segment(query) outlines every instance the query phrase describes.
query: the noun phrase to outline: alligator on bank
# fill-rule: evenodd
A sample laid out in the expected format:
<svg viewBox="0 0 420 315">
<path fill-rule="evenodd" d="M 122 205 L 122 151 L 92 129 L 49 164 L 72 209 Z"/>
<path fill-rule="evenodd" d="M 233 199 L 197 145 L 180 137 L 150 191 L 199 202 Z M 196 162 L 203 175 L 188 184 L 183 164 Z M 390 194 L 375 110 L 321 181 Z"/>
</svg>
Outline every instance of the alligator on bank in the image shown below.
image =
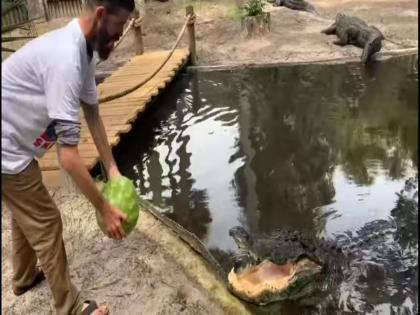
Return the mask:
<svg viewBox="0 0 420 315">
<path fill-rule="evenodd" d="M 268 2 L 274 3 L 273 4 L 273 6 L 283 6 L 288 8 L 294 10 L 304 11 L 316 14 L 318 14 L 318 13 L 315 8 L 312 4 L 304 0 L 269 0 Z"/>
<path fill-rule="evenodd" d="M 351 45 L 364 49 L 361 58 L 362 63 L 366 64 L 371 59 L 373 55 L 381 50 L 382 46 L 382 42 L 385 38 L 381 31 L 374 26 L 370 26 L 360 18 L 353 16 L 349 16 L 338 12 L 334 23 L 327 28 L 321 31 L 323 33 L 329 35 L 335 34 L 339 39 L 333 42 L 333 43 L 340 46 Z"/>
</svg>

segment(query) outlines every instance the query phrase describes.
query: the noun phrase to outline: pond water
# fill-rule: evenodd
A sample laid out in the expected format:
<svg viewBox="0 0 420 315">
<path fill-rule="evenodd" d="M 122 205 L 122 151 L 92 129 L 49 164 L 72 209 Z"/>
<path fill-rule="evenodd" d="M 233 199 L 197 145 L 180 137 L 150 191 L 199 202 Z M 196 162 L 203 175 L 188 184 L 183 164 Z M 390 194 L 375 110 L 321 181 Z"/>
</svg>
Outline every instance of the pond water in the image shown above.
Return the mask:
<svg viewBox="0 0 420 315">
<path fill-rule="evenodd" d="M 418 164 L 418 80 L 417 55 L 389 59 L 364 68 L 359 64 L 290 66 L 181 74 L 146 114 L 141 117 L 131 132 L 120 144 L 117 151 L 117 161 L 123 174 L 135 180 L 141 196 L 166 210 L 166 215 L 197 235 L 220 260 L 225 268 L 231 267 L 226 258 L 237 248 L 230 236 L 227 230 L 236 225 L 242 225 L 252 234 L 272 231 L 279 228 L 295 229 L 313 236 L 331 237 L 348 231 L 355 233 L 371 222 L 380 219 L 389 220 L 398 198 L 396 193 L 403 189 L 406 179 L 416 176 Z M 409 239 L 392 253 L 384 254 L 384 262 L 409 252 L 412 257 L 396 266 L 388 264 L 388 268 L 400 268 L 400 270 L 388 270 L 381 279 L 361 273 L 355 281 L 341 285 L 339 300 L 333 308 L 334 315 L 344 310 L 365 313 L 376 311 L 381 314 L 412 314 L 417 310 L 417 208 L 412 216 L 402 215 L 410 228 Z M 368 262 L 379 255 L 368 250 L 365 258 Z"/>
</svg>

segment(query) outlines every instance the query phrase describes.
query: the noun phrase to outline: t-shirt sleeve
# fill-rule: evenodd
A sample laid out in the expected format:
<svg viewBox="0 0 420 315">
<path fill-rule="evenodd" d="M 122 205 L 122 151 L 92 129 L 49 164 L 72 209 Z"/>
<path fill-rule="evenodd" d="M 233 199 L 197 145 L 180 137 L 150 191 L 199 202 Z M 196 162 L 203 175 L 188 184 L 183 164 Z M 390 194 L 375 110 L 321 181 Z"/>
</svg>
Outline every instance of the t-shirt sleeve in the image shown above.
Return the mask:
<svg viewBox="0 0 420 315">
<path fill-rule="evenodd" d="M 85 103 L 89 105 L 97 105 L 98 102 L 96 85 L 95 78 L 95 72 L 96 68 L 95 61 L 94 59 L 89 66 L 82 88 L 80 96 L 80 99 Z"/>
<path fill-rule="evenodd" d="M 49 118 L 53 120 L 55 119 L 66 120 L 77 122 L 79 121 L 80 101 L 79 97 L 82 87 L 82 78 L 80 66 L 74 63 L 64 61 L 54 67 L 48 67 L 45 74 L 44 81 L 44 86 L 46 98 L 46 104 Z"/>
</svg>

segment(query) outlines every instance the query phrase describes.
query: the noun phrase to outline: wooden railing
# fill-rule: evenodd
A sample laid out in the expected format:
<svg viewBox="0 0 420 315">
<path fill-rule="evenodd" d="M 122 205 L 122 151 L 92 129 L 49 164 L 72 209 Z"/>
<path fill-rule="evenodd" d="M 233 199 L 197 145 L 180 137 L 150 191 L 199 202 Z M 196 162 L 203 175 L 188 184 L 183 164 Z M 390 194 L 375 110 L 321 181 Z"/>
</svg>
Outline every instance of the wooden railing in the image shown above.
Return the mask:
<svg viewBox="0 0 420 315">
<path fill-rule="evenodd" d="M 73 17 L 77 16 L 81 13 L 83 5 L 83 0 L 42 0 L 43 10 L 44 10 L 45 18 L 47 21 L 51 19 L 63 17 Z"/>
<path fill-rule="evenodd" d="M 29 12 L 27 6 L 27 1 L 22 1 L 21 5 L 18 6 L 9 11 L 7 14 L 3 15 L 1 20 L 2 28 L 5 27 L 15 25 L 22 24 L 21 29 L 28 31 L 27 35 L 31 35 L 35 36 L 37 35 L 36 30 L 34 23 L 30 21 Z"/>
</svg>

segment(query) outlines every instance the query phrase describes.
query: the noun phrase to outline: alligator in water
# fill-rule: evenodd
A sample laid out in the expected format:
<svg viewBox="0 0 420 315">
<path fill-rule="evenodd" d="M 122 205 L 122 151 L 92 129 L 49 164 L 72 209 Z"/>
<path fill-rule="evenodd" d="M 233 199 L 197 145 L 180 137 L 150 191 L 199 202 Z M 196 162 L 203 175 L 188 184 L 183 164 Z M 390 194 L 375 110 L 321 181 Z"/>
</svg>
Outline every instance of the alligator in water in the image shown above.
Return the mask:
<svg viewBox="0 0 420 315">
<path fill-rule="evenodd" d="M 382 42 L 385 38 L 381 31 L 374 26 L 370 26 L 365 22 L 359 18 L 354 16 L 349 16 L 338 12 L 334 23 L 327 28 L 321 31 L 323 33 L 329 35 L 336 34 L 339 40 L 334 41 L 334 44 L 342 46 L 347 45 L 352 45 L 364 49 L 361 58 L 362 63 L 366 64 L 374 54 L 380 51 L 382 47 Z"/>
<path fill-rule="evenodd" d="M 317 314 L 331 314 L 331 309 L 354 313 L 371 313 L 374 308 L 372 301 L 364 298 L 369 295 L 370 281 L 379 282 L 382 288 L 376 297 L 386 301 L 397 297 L 391 297 L 396 286 L 399 292 L 407 292 L 398 296 L 401 300 L 395 309 L 403 310 L 407 306 L 402 306 L 406 298 L 414 301 L 413 310 L 417 309 L 418 305 L 410 289 L 417 280 L 417 244 L 413 245 L 411 250 L 404 249 L 398 238 L 400 224 L 397 218 L 380 219 L 369 222 L 354 232 L 348 231 L 335 235 L 330 239 L 309 238 L 299 232 L 291 232 L 284 230 L 277 230 L 269 234 L 256 235 L 252 238 L 243 227 L 232 227 L 229 232 L 239 249 L 232 259 L 233 266 L 228 276 L 228 285 L 231 292 L 242 299 L 257 305 L 275 305 L 277 301 L 294 300 L 299 304 L 314 308 Z M 412 199 L 402 199 L 402 193 L 397 203 L 397 208 L 392 211 L 392 215 L 405 210 L 400 206 L 414 203 Z M 346 288 L 344 304 L 340 302 L 343 298 L 340 288 Z M 418 210 L 416 201 L 414 208 Z M 412 309 L 406 314 L 411 314 Z M 417 196 L 417 192 L 411 195 Z"/>
<path fill-rule="evenodd" d="M 314 6 L 308 2 L 304 0 L 269 0 L 269 2 L 273 2 L 273 6 L 283 6 L 288 8 L 294 10 L 304 11 L 316 14 L 318 14 Z"/>
<path fill-rule="evenodd" d="M 229 288 L 233 293 L 244 300 L 261 305 L 283 300 L 297 300 L 312 294 L 317 290 L 320 277 L 325 273 L 340 275 L 342 264 L 338 263 L 340 258 L 344 258 L 340 249 L 335 244 L 324 241 L 309 239 L 299 232 L 294 231 L 280 230 L 275 231 L 269 235 L 263 235 L 253 238 L 241 227 L 237 226 L 230 229 L 229 233 L 236 243 L 239 249 L 233 260 L 233 268 L 228 276 Z"/>
<path fill-rule="evenodd" d="M 392 220 L 377 220 L 369 222 L 354 232 L 347 232 L 337 235 L 331 240 L 327 240 L 305 237 L 301 232 L 291 232 L 281 229 L 265 235 L 250 236 L 242 227 L 234 227 L 229 232 L 240 249 L 233 259 L 233 267 L 227 277 L 228 285 L 233 293 L 248 301 L 261 305 L 269 303 L 275 307 L 275 301 L 286 300 L 297 300 L 301 304 L 314 308 L 317 314 L 339 314 L 338 310 L 354 314 L 372 313 L 371 301 L 365 299 L 371 295 L 371 281 L 375 280 L 375 286 L 381 289 L 372 297 L 378 304 L 392 302 L 396 314 L 418 314 L 417 282 L 418 276 L 418 261 L 417 257 L 418 237 L 417 227 L 418 209 L 418 176 L 407 181 L 405 187 L 398 195 L 396 206 L 391 212 Z M 226 274 L 206 248 L 196 237 L 162 214 L 161 210 L 142 200 L 142 206 L 173 231 L 195 251 L 203 257 L 222 279 L 226 279 Z M 343 301 L 340 288 L 350 291 Z M 404 304 L 406 300 L 414 302 L 408 311 Z"/>
</svg>

